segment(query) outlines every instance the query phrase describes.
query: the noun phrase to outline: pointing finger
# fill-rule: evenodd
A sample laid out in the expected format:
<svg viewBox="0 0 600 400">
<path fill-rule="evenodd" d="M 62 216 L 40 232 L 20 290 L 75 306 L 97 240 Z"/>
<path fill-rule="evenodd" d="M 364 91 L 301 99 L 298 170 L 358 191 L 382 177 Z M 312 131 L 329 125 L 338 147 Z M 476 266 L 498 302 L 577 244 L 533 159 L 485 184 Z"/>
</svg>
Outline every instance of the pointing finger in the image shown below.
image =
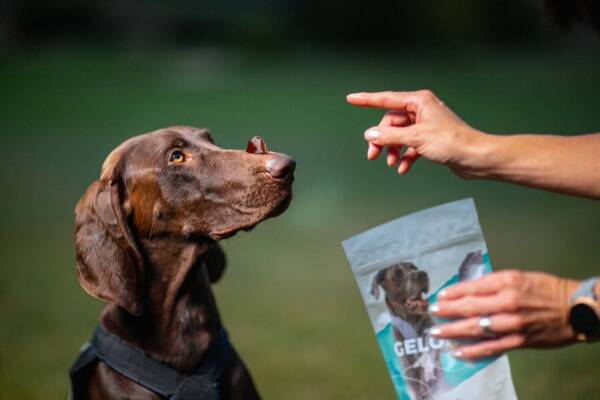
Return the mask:
<svg viewBox="0 0 600 400">
<path fill-rule="evenodd" d="M 418 102 L 419 92 L 394 92 L 386 91 L 384 92 L 375 92 L 371 93 L 363 92 L 349 94 L 346 98 L 350 104 L 362 107 L 367 107 L 387 109 L 399 109 L 414 108 Z"/>
</svg>

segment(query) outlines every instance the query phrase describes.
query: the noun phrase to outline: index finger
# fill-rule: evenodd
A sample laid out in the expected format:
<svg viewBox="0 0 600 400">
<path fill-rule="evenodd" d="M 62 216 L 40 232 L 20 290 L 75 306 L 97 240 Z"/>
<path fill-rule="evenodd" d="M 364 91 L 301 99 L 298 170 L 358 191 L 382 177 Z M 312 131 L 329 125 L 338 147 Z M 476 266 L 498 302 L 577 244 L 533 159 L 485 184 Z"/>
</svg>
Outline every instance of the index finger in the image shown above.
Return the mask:
<svg viewBox="0 0 600 400">
<path fill-rule="evenodd" d="M 502 279 L 498 279 L 498 276 L 494 273 L 492 273 L 471 281 L 461 282 L 451 286 L 445 289 L 439 293 L 439 299 L 440 301 L 457 299 L 466 296 L 478 296 L 492 294 L 500 290 L 504 287 L 504 283 Z"/>
<path fill-rule="evenodd" d="M 397 92 L 385 91 L 383 92 L 362 92 L 349 94 L 346 98 L 348 103 L 362 107 L 369 107 L 387 109 L 405 109 L 410 106 L 415 104 L 417 100 L 417 96 L 416 92 Z"/>
</svg>

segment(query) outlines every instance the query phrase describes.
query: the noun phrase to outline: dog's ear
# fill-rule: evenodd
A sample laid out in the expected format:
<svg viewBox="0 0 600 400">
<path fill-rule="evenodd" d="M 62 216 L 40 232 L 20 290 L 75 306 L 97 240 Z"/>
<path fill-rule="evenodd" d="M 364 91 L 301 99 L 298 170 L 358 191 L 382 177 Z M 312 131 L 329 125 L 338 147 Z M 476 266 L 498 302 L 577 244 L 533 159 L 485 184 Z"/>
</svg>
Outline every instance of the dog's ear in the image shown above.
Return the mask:
<svg viewBox="0 0 600 400">
<path fill-rule="evenodd" d="M 479 250 L 467 254 L 460 267 L 459 268 L 459 280 L 464 281 L 473 280 L 479 278 L 485 274 L 485 269 L 483 258 L 483 254 L 481 250 Z"/>
<path fill-rule="evenodd" d="M 222 276 L 224 272 L 226 265 L 226 257 L 223 251 L 219 245 L 215 244 L 205 253 L 204 258 L 204 263 L 211 284 L 218 281 Z"/>
<path fill-rule="evenodd" d="M 373 279 L 370 294 L 375 297 L 376 301 L 377 300 L 379 299 L 380 291 L 380 286 L 384 279 L 388 268 L 384 268 L 384 269 L 379 270 Z"/>
<path fill-rule="evenodd" d="M 144 270 L 143 259 L 138 249 L 128 226 L 122 203 L 123 187 L 121 180 L 113 177 L 101 179 L 92 183 L 75 208 L 75 243 L 78 275 L 80 284 L 88 294 L 104 301 L 114 303 L 136 316 L 141 315 L 143 310 L 142 294 Z"/>
</svg>

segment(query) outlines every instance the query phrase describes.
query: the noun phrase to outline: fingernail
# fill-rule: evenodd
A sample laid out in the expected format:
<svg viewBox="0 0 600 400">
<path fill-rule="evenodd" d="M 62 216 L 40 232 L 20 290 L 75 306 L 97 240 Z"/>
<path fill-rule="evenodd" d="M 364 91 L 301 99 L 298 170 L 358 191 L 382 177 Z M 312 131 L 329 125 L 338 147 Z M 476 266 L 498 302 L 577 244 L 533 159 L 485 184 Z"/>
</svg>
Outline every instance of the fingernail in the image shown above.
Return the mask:
<svg viewBox="0 0 600 400">
<path fill-rule="evenodd" d="M 438 297 L 442 297 L 442 298 L 447 296 L 447 291 L 444 289 L 440 291 L 438 295 Z"/>
<path fill-rule="evenodd" d="M 453 357 L 460 358 L 464 356 L 462 355 L 464 355 L 462 351 L 457 350 L 452 353 Z"/>
<path fill-rule="evenodd" d="M 380 135 L 380 132 L 377 130 L 372 129 L 365 132 L 365 139 L 369 140 L 373 140 L 377 139 Z"/>
<path fill-rule="evenodd" d="M 398 169 L 398 173 L 399 175 L 403 175 L 407 172 L 408 168 L 406 162 L 402 161 L 401 161 L 399 166 Z"/>
<path fill-rule="evenodd" d="M 349 98 L 358 98 L 362 97 L 362 94 L 360 93 L 351 93 L 346 96 Z"/>
<path fill-rule="evenodd" d="M 367 154 L 367 159 L 371 160 L 372 159 L 373 159 L 377 150 L 373 145 L 369 144 Z"/>
<path fill-rule="evenodd" d="M 439 305 L 435 304 L 429 306 L 429 312 L 433 313 L 437 313 L 439 310 Z"/>
<path fill-rule="evenodd" d="M 440 335 L 442 333 L 441 329 L 437 327 L 434 327 L 430 329 L 430 334 L 434 336 Z"/>
</svg>

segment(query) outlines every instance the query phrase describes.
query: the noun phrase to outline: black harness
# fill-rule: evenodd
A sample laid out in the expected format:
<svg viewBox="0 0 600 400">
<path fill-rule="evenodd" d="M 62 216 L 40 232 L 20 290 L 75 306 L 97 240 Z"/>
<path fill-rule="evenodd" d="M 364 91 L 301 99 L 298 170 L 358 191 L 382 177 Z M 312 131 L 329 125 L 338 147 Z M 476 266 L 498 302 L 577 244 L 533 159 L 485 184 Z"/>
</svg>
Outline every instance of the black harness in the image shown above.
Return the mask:
<svg viewBox="0 0 600 400">
<path fill-rule="evenodd" d="M 234 351 L 229 341 L 225 330 L 221 330 L 216 340 L 211 346 L 197 369 L 192 374 L 184 374 L 174 368 L 151 357 L 140 350 L 130 345 L 118 337 L 107 332 L 102 326 L 98 325 L 90 342 L 83 346 L 77 359 L 69 371 L 71 380 L 70 400 L 82 400 L 88 398 L 88 387 L 90 375 L 99 360 L 115 371 L 158 395 L 170 400 L 216 400 L 220 399 L 217 381 L 223 370 L 232 360 Z"/>
</svg>

